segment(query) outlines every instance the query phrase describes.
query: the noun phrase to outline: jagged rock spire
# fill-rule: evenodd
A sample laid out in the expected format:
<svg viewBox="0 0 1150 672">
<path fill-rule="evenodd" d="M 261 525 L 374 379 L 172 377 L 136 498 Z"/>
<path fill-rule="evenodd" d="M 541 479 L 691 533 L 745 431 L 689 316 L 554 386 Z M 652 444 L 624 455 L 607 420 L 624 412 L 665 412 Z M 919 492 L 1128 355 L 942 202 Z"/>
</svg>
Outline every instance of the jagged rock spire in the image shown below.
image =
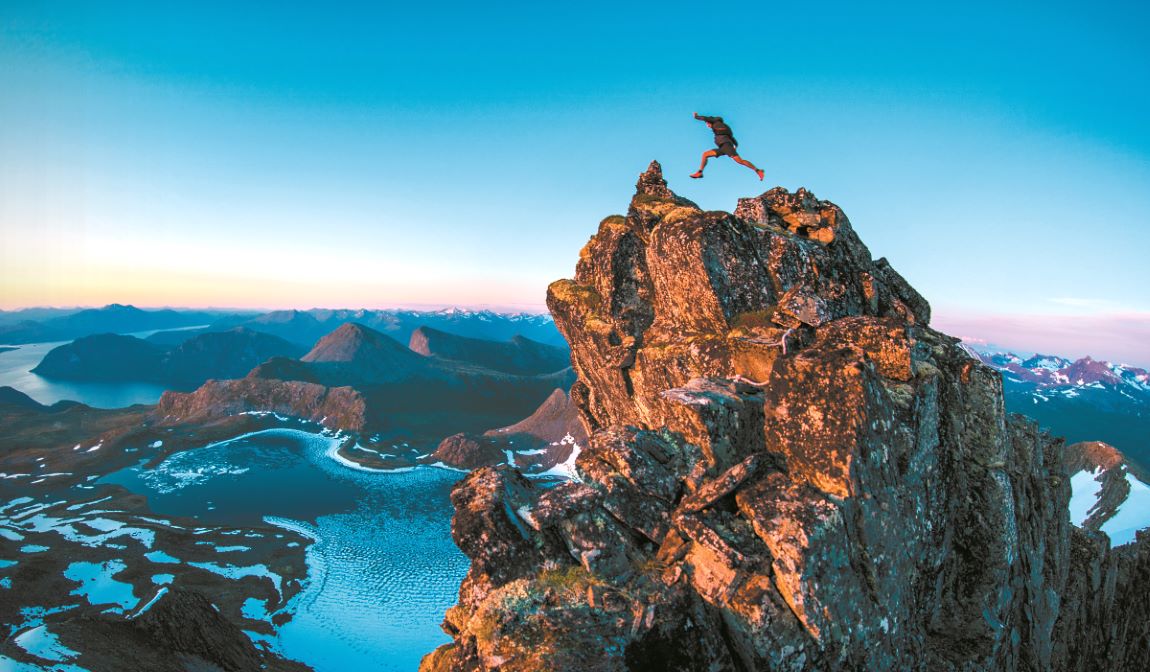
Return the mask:
<svg viewBox="0 0 1150 672">
<path fill-rule="evenodd" d="M 653 160 L 645 172 L 641 174 L 636 185 L 636 193 L 632 199 L 628 213 L 629 218 L 642 230 L 648 231 L 678 207 L 702 212 L 695 203 L 674 193 L 669 187 L 663 175 L 661 166 L 657 160 Z"/>
<path fill-rule="evenodd" d="M 653 160 L 645 172 L 640 175 L 636 187 L 636 196 L 646 196 L 654 198 L 670 200 L 675 199 L 676 195 L 669 188 L 663 175 L 661 165 L 657 160 Z"/>
</svg>

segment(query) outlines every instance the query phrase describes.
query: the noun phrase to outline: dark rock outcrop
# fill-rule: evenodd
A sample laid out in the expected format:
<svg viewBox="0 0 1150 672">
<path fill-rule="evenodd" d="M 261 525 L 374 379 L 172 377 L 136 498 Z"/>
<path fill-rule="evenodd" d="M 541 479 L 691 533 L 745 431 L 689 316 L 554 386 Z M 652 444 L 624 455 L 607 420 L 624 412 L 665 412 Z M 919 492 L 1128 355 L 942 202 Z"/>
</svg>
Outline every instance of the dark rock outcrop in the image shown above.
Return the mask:
<svg viewBox="0 0 1150 672">
<path fill-rule="evenodd" d="M 55 622 L 51 627 L 61 640 L 81 653 L 76 662 L 92 672 L 146 671 L 151 672 L 183 672 L 187 670 L 227 670 L 233 672 L 304 672 L 311 668 L 256 647 L 241 629 L 223 616 L 208 598 L 198 592 L 180 589 L 163 590 L 156 601 L 137 617 L 126 618 L 113 615 L 88 616 Z"/>
<path fill-rule="evenodd" d="M 543 489 L 506 467 L 480 468 L 456 486 L 453 536 L 473 563 L 443 627 L 455 640 L 424 659 L 423 670 L 1135 670 L 1149 665 L 1150 535 L 1115 551 L 1068 521 L 1069 486 L 1061 441 L 1041 432 L 1033 421 L 1003 412 L 1002 379 L 947 336 L 929 328 L 930 306 L 887 262 L 874 261 L 839 208 L 808 193 L 776 189 L 740 202 L 735 214 L 703 211 L 669 191 L 655 162 L 641 178 L 627 217 L 608 217 L 581 253 L 575 278 L 551 284 L 547 302 L 570 345 L 578 378 L 571 393 L 591 437 L 575 464 L 582 481 Z"/>
<path fill-rule="evenodd" d="M 26 394 L 10 386 L 0 386 L 0 407 L 8 407 L 13 409 L 31 411 L 45 411 L 48 407 L 36 401 Z"/>
<path fill-rule="evenodd" d="M 192 393 L 164 392 L 156 408 L 155 415 L 164 423 L 199 422 L 247 412 L 269 412 L 296 417 L 354 431 L 363 430 L 367 424 L 367 402 L 361 393 L 349 386 L 327 387 L 310 382 L 269 380 L 251 377 L 238 380 L 210 381 Z"/>
</svg>

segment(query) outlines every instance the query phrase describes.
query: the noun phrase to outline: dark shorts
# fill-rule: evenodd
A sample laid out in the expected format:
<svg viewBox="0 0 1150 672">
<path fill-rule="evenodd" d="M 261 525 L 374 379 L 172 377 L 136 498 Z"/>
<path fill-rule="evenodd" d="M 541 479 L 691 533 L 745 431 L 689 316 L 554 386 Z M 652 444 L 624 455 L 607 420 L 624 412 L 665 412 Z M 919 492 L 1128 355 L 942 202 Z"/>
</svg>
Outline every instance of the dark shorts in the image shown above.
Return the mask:
<svg viewBox="0 0 1150 672">
<path fill-rule="evenodd" d="M 735 145 L 731 143 L 721 143 L 714 151 L 719 155 L 724 155 L 733 157 L 738 155 Z"/>
</svg>

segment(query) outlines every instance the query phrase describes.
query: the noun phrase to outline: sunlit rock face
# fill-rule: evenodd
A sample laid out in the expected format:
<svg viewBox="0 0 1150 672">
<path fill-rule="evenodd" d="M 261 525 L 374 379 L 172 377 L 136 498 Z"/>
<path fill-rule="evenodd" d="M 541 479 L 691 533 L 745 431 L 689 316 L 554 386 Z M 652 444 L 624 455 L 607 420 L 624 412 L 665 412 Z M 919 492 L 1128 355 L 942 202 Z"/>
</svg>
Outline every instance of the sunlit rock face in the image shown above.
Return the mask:
<svg viewBox="0 0 1150 672">
<path fill-rule="evenodd" d="M 1104 538 L 1072 527 L 1063 446 L 1023 417 L 1004 414 L 1000 376 L 929 325 L 930 305 L 883 259 L 874 262 L 840 208 L 802 189 L 793 194 L 779 188 L 740 202 L 735 214 L 705 211 L 669 191 L 656 162 L 641 177 L 626 217 L 607 217 L 580 255 L 575 278 L 551 284 L 547 303 L 569 344 L 578 380 L 570 392 L 591 438 L 575 463 L 581 480 L 546 489 L 505 467 L 478 469 L 456 487 L 453 534 L 473 565 L 443 626 L 455 641 L 424 658 L 423 670 L 944 670 L 1145 669 L 1148 659 L 1150 537 L 1110 552 Z"/>
</svg>

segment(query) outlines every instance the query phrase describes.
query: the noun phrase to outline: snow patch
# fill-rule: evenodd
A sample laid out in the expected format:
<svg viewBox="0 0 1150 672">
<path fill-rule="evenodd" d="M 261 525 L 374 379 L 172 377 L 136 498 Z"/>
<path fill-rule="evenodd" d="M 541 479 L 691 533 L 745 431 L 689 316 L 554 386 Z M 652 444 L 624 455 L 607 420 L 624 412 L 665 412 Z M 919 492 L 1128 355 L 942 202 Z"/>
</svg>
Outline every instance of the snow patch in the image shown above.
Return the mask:
<svg viewBox="0 0 1150 672">
<path fill-rule="evenodd" d="M 169 591 L 166 585 L 161 587 L 153 597 L 148 602 L 128 616 L 129 619 L 134 619 L 145 613 Z"/>
<path fill-rule="evenodd" d="M 57 636 L 49 631 L 47 625 L 40 625 L 23 632 L 15 637 L 15 643 L 32 656 L 54 662 L 66 662 L 78 657 L 79 653 L 68 648 L 58 641 Z"/>
<path fill-rule="evenodd" d="M 572 450 L 566 461 L 558 464 L 545 471 L 531 475 L 537 477 L 558 477 L 580 482 L 580 479 L 575 468 L 575 463 L 578 456 L 581 452 L 581 448 L 570 433 L 567 433 L 559 443 L 561 445 L 572 445 Z"/>
<path fill-rule="evenodd" d="M 1089 516 L 1090 511 L 1097 503 L 1103 484 L 1098 480 L 1104 471 L 1100 468 L 1091 471 L 1079 471 L 1071 477 L 1071 488 L 1072 492 L 1069 507 L 1071 523 L 1081 527 Z"/>
<path fill-rule="evenodd" d="M 1150 487 L 1127 472 L 1125 477 L 1130 487 L 1130 491 L 1125 501 L 1119 506 L 1114 515 L 1103 524 L 1101 528 L 1111 539 L 1112 546 L 1120 546 L 1134 541 L 1136 531 L 1150 526 Z"/>
</svg>

